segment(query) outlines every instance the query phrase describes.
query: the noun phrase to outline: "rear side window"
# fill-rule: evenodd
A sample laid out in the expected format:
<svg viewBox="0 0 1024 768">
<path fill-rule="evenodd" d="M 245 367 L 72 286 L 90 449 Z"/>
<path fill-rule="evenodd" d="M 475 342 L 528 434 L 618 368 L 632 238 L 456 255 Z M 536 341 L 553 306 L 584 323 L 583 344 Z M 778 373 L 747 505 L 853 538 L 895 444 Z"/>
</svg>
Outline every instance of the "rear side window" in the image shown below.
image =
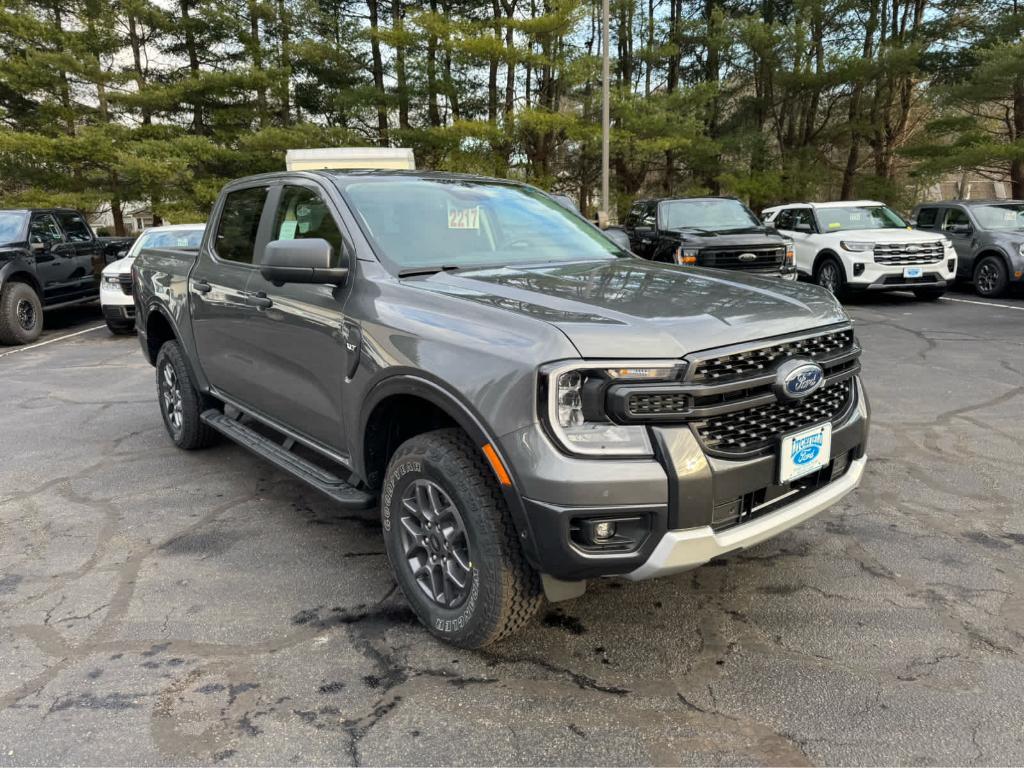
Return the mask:
<svg viewBox="0 0 1024 768">
<path fill-rule="evenodd" d="M 921 208 L 917 215 L 916 226 L 923 229 L 930 229 L 935 227 L 939 208 Z"/>
<path fill-rule="evenodd" d="M 214 246 L 217 254 L 221 259 L 248 264 L 253 262 L 254 252 L 260 220 L 268 192 L 268 187 L 254 187 L 227 193 L 221 214 Z"/>
<path fill-rule="evenodd" d="M 77 213 L 69 212 L 58 212 L 57 216 L 63 228 L 69 242 L 74 243 L 80 243 L 91 242 L 93 238 L 90 230 L 83 217 Z"/>
<path fill-rule="evenodd" d="M 276 213 L 274 229 L 271 235 L 272 240 L 315 239 L 324 239 L 332 245 L 331 267 L 339 266 L 342 249 L 342 237 L 341 232 L 325 200 L 313 189 L 295 186 L 284 186 Z"/>
</svg>

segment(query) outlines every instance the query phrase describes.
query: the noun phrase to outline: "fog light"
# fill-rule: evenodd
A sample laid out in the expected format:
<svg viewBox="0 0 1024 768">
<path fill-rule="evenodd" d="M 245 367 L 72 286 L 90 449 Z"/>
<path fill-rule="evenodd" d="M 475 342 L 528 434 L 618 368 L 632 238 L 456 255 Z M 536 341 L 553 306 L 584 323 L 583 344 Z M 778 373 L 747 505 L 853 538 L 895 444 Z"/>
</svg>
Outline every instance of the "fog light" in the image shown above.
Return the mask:
<svg viewBox="0 0 1024 768">
<path fill-rule="evenodd" d="M 863 274 L 866 266 L 862 263 L 857 263 L 853 265 L 853 271 L 855 276 L 859 276 Z"/>
<path fill-rule="evenodd" d="M 609 540 L 614 536 L 616 527 L 614 522 L 595 522 L 593 529 L 593 535 L 595 542 L 601 542 Z"/>
</svg>

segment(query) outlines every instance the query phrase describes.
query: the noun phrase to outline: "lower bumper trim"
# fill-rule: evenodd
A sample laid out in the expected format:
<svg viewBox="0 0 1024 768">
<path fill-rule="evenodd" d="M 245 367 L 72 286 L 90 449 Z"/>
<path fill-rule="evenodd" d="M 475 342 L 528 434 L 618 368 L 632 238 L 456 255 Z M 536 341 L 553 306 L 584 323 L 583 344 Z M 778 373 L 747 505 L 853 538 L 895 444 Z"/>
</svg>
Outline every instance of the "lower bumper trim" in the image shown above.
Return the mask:
<svg viewBox="0 0 1024 768">
<path fill-rule="evenodd" d="M 862 477 L 867 460 L 865 456 L 853 461 L 845 474 L 834 482 L 774 512 L 716 534 L 710 526 L 668 531 L 659 542 L 650 556 L 639 568 L 625 575 L 629 580 L 641 580 L 664 576 L 698 567 L 716 557 L 760 543 L 810 518 L 834 504 L 857 487 Z"/>
</svg>

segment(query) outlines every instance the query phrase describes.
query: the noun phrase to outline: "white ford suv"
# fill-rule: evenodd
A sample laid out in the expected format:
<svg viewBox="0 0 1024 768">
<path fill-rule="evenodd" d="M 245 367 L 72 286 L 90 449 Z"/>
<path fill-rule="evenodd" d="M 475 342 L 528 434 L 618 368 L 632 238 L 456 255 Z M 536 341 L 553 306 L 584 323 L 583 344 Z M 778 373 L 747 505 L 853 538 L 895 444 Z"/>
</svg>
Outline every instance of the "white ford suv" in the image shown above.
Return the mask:
<svg viewBox="0 0 1024 768">
<path fill-rule="evenodd" d="M 875 201 L 843 201 L 838 202 L 789 204 L 765 209 L 762 214 L 765 222 L 793 239 L 797 272 L 838 295 L 854 290 L 912 290 L 918 299 L 937 300 L 955 279 L 958 258 L 950 240 L 936 234 L 911 230 L 907 222 L 883 203 Z"/>
<path fill-rule="evenodd" d="M 205 227 L 203 223 L 152 227 L 140 234 L 124 257 L 107 265 L 103 270 L 100 295 L 102 311 L 109 330 L 114 334 L 129 334 L 134 332 L 135 317 L 131 269 L 137 255 L 145 248 L 166 248 L 199 249 Z"/>
</svg>

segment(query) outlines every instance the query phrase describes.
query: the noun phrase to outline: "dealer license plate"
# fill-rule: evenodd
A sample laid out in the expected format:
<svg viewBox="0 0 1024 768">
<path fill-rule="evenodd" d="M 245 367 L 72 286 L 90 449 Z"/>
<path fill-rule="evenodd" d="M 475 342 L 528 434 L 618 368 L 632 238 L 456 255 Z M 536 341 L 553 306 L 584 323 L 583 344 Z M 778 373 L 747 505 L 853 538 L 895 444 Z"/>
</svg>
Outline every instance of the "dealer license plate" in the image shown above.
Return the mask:
<svg viewBox="0 0 1024 768">
<path fill-rule="evenodd" d="M 920 267 L 906 267 L 903 271 L 904 278 L 918 278 L 922 277 L 923 273 L 923 269 Z"/>
<path fill-rule="evenodd" d="M 779 465 L 779 483 L 783 484 L 818 470 L 830 463 L 832 423 L 825 423 L 784 436 L 781 441 Z"/>
</svg>

